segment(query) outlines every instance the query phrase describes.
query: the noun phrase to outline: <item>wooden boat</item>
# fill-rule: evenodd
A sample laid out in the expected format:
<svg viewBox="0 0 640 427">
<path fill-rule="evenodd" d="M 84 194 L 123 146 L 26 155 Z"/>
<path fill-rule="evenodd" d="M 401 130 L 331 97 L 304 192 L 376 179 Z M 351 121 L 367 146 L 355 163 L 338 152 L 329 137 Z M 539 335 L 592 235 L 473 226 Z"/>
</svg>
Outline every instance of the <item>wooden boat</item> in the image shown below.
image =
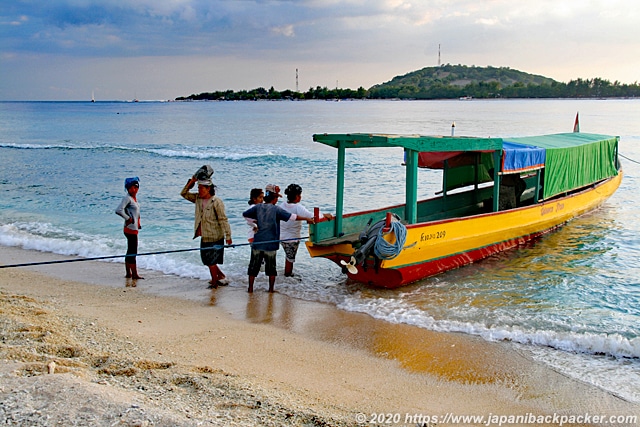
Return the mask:
<svg viewBox="0 0 640 427">
<path fill-rule="evenodd" d="M 575 217 L 597 208 L 611 196 L 620 185 L 623 175 L 618 158 L 618 137 L 574 132 L 561 134 L 513 138 L 475 138 L 471 137 L 369 134 L 313 134 L 313 141 L 337 148 L 336 217 L 328 222 L 316 214 L 316 223 L 310 226 L 310 237 L 306 244 L 311 256 L 328 258 L 340 266 L 350 279 L 379 287 L 394 288 L 473 262 L 520 245 L 554 229 Z M 343 213 L 346 150 L 396 146 L 404 150 L 406 167 L 405 182 L 405 203 L 362 212 Z M 433 198 L 418 201 L 418 167 L 442 169 L 442 191 Z M 376 251 L 380 242 L 385 251 Z"/>
</svg>

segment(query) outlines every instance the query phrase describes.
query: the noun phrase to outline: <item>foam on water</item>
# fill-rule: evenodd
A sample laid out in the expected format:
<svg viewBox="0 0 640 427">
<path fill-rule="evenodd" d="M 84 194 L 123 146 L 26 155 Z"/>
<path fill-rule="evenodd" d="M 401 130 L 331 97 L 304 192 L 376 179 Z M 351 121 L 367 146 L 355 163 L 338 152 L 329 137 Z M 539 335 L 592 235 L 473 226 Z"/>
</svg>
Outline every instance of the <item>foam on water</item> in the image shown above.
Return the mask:
<svg viewBox="0 0 640 427">
<path fill-rule="evenodd" d="M 65 228 L 46 223 L 26 222 L 22 223 L 13 223 L 0 225 L 0 245 L 70 256 L 78 256 L 84 258 L 96 258 L 123 255 L 126 251 L 126 245 L 124 239 L 116 239 L 112 236 L 105 236 L 89 235 Z M 207 271 L 201 265 L 193 264 L 188 259 L 179 259 L 179 255 L 159 254 L 138 257 L 137 263 L 142 268 L 183 277 L 205 279 Z M 159 248 L 153 251 L 171 250 L 166 243 L 158 242 Z M 123 263 L 123 258 L 111 258 L 98 261 Z M 140 245 L 140 253 L 145 252 L 144 245 Z"/>
<path fill-rule="evenodd" d="M 236 152 L 230 152 L 229 147 L 221 147 L 211 146 L 207 147 L 193 146 L 181 146 L 177 145 L 170 148 L 157 147 L 110 145 L 84 144 L 79 145 L 71 143 L 67 144 L 28 144 L 8 143 L 0 144 L 0 148 L 9 148 L 27 150 L 118 150 L 125 152 L 133 152 L 148 153 L 170 158 L 172 157 L 203 160 L 228 160 L 232 161 L 270 158 L 272 160 L 285 159 L 287 155 L 277 155 L 272 150 L 264 149 L 246 150 L 248 149 L 238 147 Z"/>
<path fill-rule="evenodd" d="M 54 253 L 64 255 L 77 255 L 87 258 L 111 255 L 112 245 L 111 239 L 82 233 L 75 230 L 65 229 L 48 223 L 28 222 L 14 223 L 0 225 L 0 245 L 19 247 L 23 249 Z"/>
<path fill-rule="evenodd" d="M 437 319 L 430 315 L 422 309 L 402 301 L 378 298 L 364 298 L 360 294 L 345 297 L 338 305 L 342 309 L 350 311 L 365 313 L 379 319 L 394 323 L 402 323 L 442 332 L 459 332 L 480 336 L 490 341 L 501 341 L 506 340 L 523 344 L 530 344 L 535 346 L 548 347 L 570 352 L 591 354 L 606 355 L 618 358 L 640 358 L 640 338 L 636 337 L 631 339 L 616 333 L 601 333 L 543 330 L 512 325 L 514 319 L 506 319 L 504 323 L 490 325 L 478 319 L 474 321 L 459 321 L 447 319 Z M 538 320 L 519 318 L 518 322 L 527 323 Z"/>
<path fill-rule="evenodd" d="M 561 352 L 549 347 L 539 347 L 523 346 L 519 348 L 534 359 L 574 379 L 591 384 L 631 402 L 640 402 L 640 390 L 638 386 L 640 382 L 640 370 L 636 359 L 630 359 L 622 357 L 613 357 L 602 353 L 597 355 L 565 351 Z"/>
</svg>

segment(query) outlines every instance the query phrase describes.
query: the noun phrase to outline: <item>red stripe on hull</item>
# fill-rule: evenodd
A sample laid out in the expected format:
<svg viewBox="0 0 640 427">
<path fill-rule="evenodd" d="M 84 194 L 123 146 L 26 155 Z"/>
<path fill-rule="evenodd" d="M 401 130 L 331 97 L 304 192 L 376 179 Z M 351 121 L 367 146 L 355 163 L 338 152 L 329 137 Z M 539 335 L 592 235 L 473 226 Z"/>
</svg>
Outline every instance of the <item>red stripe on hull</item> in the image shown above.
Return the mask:
<svg viewBox="0 0 640 427">
<path fill-rule="evenodd" d="M 488 246 L 434 260 L 427 260 L 422 263 L 410 265 L 395 269 L 376 268 L 372 259 L 365 260 L 366 266 L 358 266 L 358 274 L 347 273 L 349 278 L 356 281 L 374 286 L 392 289 L 450 270 L 466 265 L 485 258 L 497 253 L 512 249 L 538 237 L 552 230 L 552 229 L 501 242 Z M 350 258 L 337 255 L 326 257 L 340 266 L 342 261 L 348 262 Z"/>
</svg>

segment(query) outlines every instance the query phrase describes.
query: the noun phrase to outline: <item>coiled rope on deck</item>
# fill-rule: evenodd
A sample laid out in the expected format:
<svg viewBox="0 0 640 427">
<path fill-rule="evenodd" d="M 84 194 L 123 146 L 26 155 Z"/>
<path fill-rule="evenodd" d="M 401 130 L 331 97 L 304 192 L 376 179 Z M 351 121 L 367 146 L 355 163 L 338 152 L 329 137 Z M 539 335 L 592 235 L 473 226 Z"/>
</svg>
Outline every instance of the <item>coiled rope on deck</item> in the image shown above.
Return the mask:
<svg viewBox="0 0 640 427">
<path fill-rule="evenodd" d="M 176 253 L 194 251 L 205 251 L 224 248 L 231 248 L 250 245 L 253 243 L 245 243 L 241 244 L 219 245 L 203 248 L 193 248 L 159 251 L 134 254 L 116 255 L 82 258 L 78 258 L 66 260 L 60 260 L 37 262 L 16 264 L 4 265 L 0 265 L 0 269 L 5 268 L 21 267 L 42 265 L 68 263 L 89 261 L 122 258 L 142 256 Z M 304 237 L 260 242 L 260 244 L 277 242 L 298 241 L 307 239 L 308 235 Z"/>
<path fill-rule="evenodd" d="M 402 250 L 405 244 L 407 231 L 405 226 L 399 221 L 391 221 L 390 226 L 390 231 L 384 233 L 384 228 L 380 229 L 375 243 L 374 250 L 376 257 L 386 260 L 392 259 L 398 256 Z M 392 232 L 394 233 L 396 238 L 394 243 L 388 242 L 383 236 Z"/>
</svg>

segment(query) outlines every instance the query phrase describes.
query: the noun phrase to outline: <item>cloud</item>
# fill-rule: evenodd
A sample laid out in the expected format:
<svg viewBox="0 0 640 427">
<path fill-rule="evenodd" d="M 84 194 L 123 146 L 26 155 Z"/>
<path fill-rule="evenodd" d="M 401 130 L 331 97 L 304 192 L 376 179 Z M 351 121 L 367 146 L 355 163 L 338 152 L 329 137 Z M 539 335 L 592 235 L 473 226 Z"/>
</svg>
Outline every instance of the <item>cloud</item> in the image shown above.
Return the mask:
<svg viewBox="0 0 640 427">
<path fill-rule="evenodd" d="M 274 33 L 282 35 L 286 37 L 291 37 L 295 36 L 294 26 L 292 25 L 286 25 L 284 26 L 271 28 Z"/>
<path fill-rule="evenodd" d="M 24 25 L 29 19 L 27 16 L 23 15 L 21 16 L 20 16 L 16 19 L 9 22 L 4 23 L 0 23 L 0 25 L 6 25 L 17 26 Z"/>
<path fill-rule="evenodd" d="M 103 63 L 130 63 L 126 73 L 115 68 L 111 81 L 119 86 L 133 85 L 130 66 L 142 67 L 146 63 L 162 63 L 164 67 L 155 67 L 151 72 L 162 74 L 168 98 L 183 87 L 182 79 L 202 89 L 249 89 L 253 85 L 273 85 L 278 89 L 292 88 L 291 70 L 305 67 L 304 75 L 315 80 L 309 86 L 324 85 L 333 86 L 337 80 L 352 87 L 369 86 L 426 66 L 437 65 L 439 45 L 442 63 L 505 66 L 566 81 L 581 75 L 631 82 L 637 80 L 640 59 L 631 53 L 640 51 L 635 29 L 640 18 L 640 8 L 635 0 L 593 0 L 589 2 L 566 0 L 473 0 L 103 0 L 57 0 L 44 2 L 6 1 L 0 7 L 0 68 L 11 77 L 0 79 L 0 99 L 6 99 L 11 88 L 7 81 L 22 87 L 50 79 L 59 79 L 76 74 L 68 85 L 59 80 L 50 84 L 60 89 L 91 78 L 80 74 L 85 67 L 70 68 L 64 64 Z M 44 75 L 45 70 L 31 70 L 35 58 L 46 58 L 51 65 L 60 60 L 60 73 Z M 215 70 L 208 79 L 198 70 L 180 69 L 180 76 L 172 63 L 193 64 Z M 266 82 L 266 69 L 279 71 Z M 242 72 L 234 71 L 233 66 L 245 67 Z"/>
</svg>

